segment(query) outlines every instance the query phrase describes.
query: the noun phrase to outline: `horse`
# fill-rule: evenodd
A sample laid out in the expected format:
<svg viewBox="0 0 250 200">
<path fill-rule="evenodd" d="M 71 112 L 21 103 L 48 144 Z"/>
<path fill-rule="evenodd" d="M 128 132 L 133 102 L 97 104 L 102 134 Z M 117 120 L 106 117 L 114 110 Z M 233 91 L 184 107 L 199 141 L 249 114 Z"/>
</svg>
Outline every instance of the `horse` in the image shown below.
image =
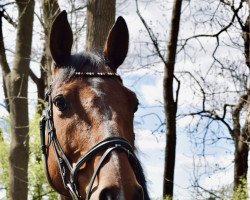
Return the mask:
<svg viewBox="0 0 250 200">
<path fill-rule="evenodd" d="M 117 73 L 117 69 L 123 62 L 127 55 L 129 40 L 129 35 L 126 23 L 122 17 L 118 17 L 109 33 L 102 52 L 87 52 L 72 54 L 73 34 L 67 18 L 67 11 L 62 11 L 53 22 L 51 29 L 49 46 L 53 63 L 51 67 L 52 79 L 46 94 L 46 105 L 40 123 L 41 150 L 44 156 L 45 168 L 47 179 L 52 188 L 59 193 L 61 199 L 112 200 L 149 200 L 145 177 L 141 165 L 135 154 L 135 136 L 133 128 L 133 118 L 138 106 L 138 100 L 135 93 L 124 86 L 121 78 Z"/>
</svg>

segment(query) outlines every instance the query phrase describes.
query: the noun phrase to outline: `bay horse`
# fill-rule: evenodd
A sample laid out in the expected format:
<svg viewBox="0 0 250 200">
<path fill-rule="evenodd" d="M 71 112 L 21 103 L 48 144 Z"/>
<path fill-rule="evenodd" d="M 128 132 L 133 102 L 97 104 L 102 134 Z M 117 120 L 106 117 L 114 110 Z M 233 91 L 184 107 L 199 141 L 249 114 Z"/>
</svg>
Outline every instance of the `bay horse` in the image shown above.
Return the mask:
<svg viewBox="0 0 250 200">
<path fill-rule="evenodd" d="M 68 21 L 66 11 L 62 11 L 56 18 L 52 26 L 50 36 L 50 50 L 53 61 L 51 72 L 52 72 L 52 81 L 48 88 L 46 95 L 46 106 L 40 123 L 41 147 L 44 157 L 46 173 L 48 181 L 53 188 L 60 194 L 61 199 L 112 200 L 148 200 L 149 196 L 147 190 L 145 177 L 141 165 L 134 152 L 135 148 L 134 142 L 135 138 L 133 127 L 133 118 L 138 106 L 138 101 L 135 94 L 123 85 L 122 80 L 117 73 L 117 69 L 123 62 L 127 54 L 128 49 L 129 37 L 128 29 L 125 20 L 120 16 L 111 29 L 108 36 L 102 53 L 96 53 L 86 52 L 79 54 L 71 54 L 73 39 L 72 31 Z"/>
</svg>

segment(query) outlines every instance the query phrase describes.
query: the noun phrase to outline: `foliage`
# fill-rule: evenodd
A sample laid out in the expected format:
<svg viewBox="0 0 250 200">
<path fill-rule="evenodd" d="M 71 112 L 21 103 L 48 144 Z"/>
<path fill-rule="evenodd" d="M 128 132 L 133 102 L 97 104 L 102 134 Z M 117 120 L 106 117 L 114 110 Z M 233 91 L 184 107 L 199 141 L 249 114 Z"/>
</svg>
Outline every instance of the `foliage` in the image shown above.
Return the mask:
<svg viewBox="0 0 250 200">
<path fill-rule="evenodd" d="M 40 146 L 39 125 L 38 127 L 40 115 L 36 114 L 32 120 L 30 124 L 30 137 L 29 170 L 29 199 L 41 199 L 46 196 L 46 198 L 51 199 L 57 199 L 57 195 L 51 188 L 47 182 L 44 170 L 43 162 L 41 157 Z M 8 156 L 10 140 L 10 127 L 9 118 L 2 118 L 3 123 L 0 130 L 0 156 L 1 160 L 0 165 L 0 179 L 1 193 L 4 189 L 4 193 L 7 195 L 6 198 L 9 199 L 9 170 L 8 172 L 9 167 Z"/>
<path fill-rule="evenodd" d="M 171 196 L 166 196 L 165 195 L 164 200 L 173 200 L 173 197 Z"/>
<path fill-rule="evenodd" d="M 233 200 L 244 199 L 249 199 L 246 197 L 248 197 L 247 193 L 248 195 L 247 180 L 245 179 L 240 179 L 240 183 L 238 185 L 235 189 L 235 191 L 233 195 Z"/>
<path fill-rule="evenodd" d="M 29 164 L 29 196 L 33 199 L 41 199 L 45 196 L 50 198 L 48 199 L 57 199 L 57 195 L 51 188 L 47 182 L 47 180 L 45 174 L 43 162 L 40 149 L 40 139 L 39 128 L 38 124 L 39 124 L 40 115 L 36 113 L 30 124 L 30 152 L 29 157 L 30 155 Z"/>
<path fill-rule="evenodd" d="M 199 195 L 195 194 L 193 198 L 193 199 L 197 199 L 216 200 L 226 200 L 230 199 L 233 200 L 237 200 L 248 199 L 247 196 L 248 191 L 247 190 L 247 180 L 245 179 L 239 179 L 241 180 L 240 183 L 236 189 L 234 189 L 234 183 L 222 186 L 220 187 L 219 185 L 218 189 L 212 189 L 208 190 L 204 188 L 199 188 L 201 189 L 198 194 Z"/>
<path fill-rule="evenodd" d="M 9 174 L 8 170 L 9 168 L 8 155 L 10 140 L 10 124 L 9 119 L 7 116 L 6 118 L 2 118 L 3 125 L 1 126 L 0 131 L 0 156 L 1 160 L 0 165 L 0 183 L 1 189 L 0 191 L 5 190 L 4 193 L 9 194 Z M 7 197 L 8 199 L 8 196 Z"/>
</svg>

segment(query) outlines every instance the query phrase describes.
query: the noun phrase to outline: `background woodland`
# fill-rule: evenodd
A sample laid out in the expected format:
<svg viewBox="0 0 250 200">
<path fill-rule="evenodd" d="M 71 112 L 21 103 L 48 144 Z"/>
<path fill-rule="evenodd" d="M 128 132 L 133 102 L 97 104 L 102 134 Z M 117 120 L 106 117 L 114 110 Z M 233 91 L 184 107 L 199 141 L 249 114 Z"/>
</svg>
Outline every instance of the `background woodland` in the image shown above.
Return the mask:
<svg viewBox="0 0 250 200">
<path fill-rule="evenodd" d="M 66 9 L 74 35 L 74 51 L 94 51 L 102 48 L 109 30 L 118 15 L 123 15 L 127 20 L 130 33 L 130 50 L 126 61 L 119 72 L 128 86 L 135 90 L 141 102 L 139 110 L 135 117 L 135 130 L 145 126 L 153 135 L 164 135 L 166 139 L 164 153 L 162 182 L 153 183 L 162 188 L 162 194 L 156 197 L 152 195 L 152 199 L 184 199 L 184 193 L 191 199 L 247 199 L 249 195 L 248 178 L 248 160 L 250 136 L 250 84 L 249 73 L 250 67 L 249 36 L 250 0 L 194 0 L 188 1 L 176 0 L 172 1 L 144 0 L 44 0 L 1 0 L 0 5 L 0 61 L 2 81 L 1 97 L 0 142 L 0 195 L 5 199 L 23 200 L 28 199 L 57 199 L 57 194 L 51 189 L 46 180 L 39 145 L 39 119 L 43 109 L 45 92 L 50 78 L 51 59 L 48 46 L 50 27 L 56 15 L 62 10 Z M 180 176 L 176 163 L 183 159 L 178 153 L 183 147 L 183 137 L 186 141 L 185 154 L 190 161 L 185 167 L 189 185 L 183 185 L 175 180 Z M 155 97 L 153 104 L 148 104 L 142 96 L 142 84 L 158 83 L 162 94 Z M 213 183 L 216 187 L 205 187 L 204 179 L 220 173 L 230 177 L 231 182 L 224 184 Z"/>
</svg>

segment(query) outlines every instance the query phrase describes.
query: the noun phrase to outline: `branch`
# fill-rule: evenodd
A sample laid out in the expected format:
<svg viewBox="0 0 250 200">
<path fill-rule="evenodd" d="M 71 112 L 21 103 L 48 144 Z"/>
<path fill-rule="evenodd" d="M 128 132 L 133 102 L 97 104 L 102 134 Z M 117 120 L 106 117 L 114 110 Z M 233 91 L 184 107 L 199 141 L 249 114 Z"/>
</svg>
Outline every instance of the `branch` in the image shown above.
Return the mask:
<svg viewBox="0 0 250 200">
<path fill-rule="evenodd" d="M 37 12 L 34 12 L 35 15 L 43 28 L 44 29 L 45 25 L 44 27 L 44 23 L 42 19 L 38 14 Z"/>
<path fill-rule="evenodd" d="M 207 110 L 202 110 L 202 111 L 190 113 L 182 116 L 196 116 L 196 115 L 204 117 L 211 119 L 215 121 L 219 121 L 226 126 L 229 131 L 230 135 L 232 135 L 232 131 L 233 131 L 229 124 L 225 121 L 225 119 L 219 116 L 215 111 Z"/>
<path fill-rule="evenodd" d="M 180 87 L 180 83 L 181 84 L 179 79 L 174 75 L 174 78 L 177 82 L 176 97 L 176 102 L 175 100 L 176 106 L 177 108 L 179 96 Z"/>
<path fill-rule="evenodd" d="M 29 75 L 33 82 L 37 85 L 38 85 L 40 79 L 37 77 L 31 69 L 29 69 Z"/>
<path fill-rule="evenodd" d="M 69 13 L 70 14 L 74 13 L 78 11 L 84 10 L 87 6 L 88 5 L 82 5 L 84 6 L 80 6 L 71 10 Z"/>
<path fill-rule="evenodd" d="M 243 1 L 241 1 L 238 7 L 238 8 L 234 9 L 236 8 L 228 2 L 226 2 L 223 0 L 220 1 L 226 5 L 230 6 L 232 10 L 234 13 L 229 24 L 217 32 L 218 33 L 212 34 L 200 34 L 192 36 L 188 38 L 184 39 L 184 43 L 180 49 L 179 51 L 181 51 L 186 45 L 188 41 L 192 39 L 196 39 L 202 37 L 207 37 L 216 38 L 218 42 L 220 34 L 226 31 L 232 26 L 235 19 L 236 17 L 239 23 L 242 28 L 244 27 L 242 23 L 239 21 L 240 19 L 238 15 L 239 10 L 243 7 Z M 218 48 L 218 46 L 216 46 L 216 48 L 214 52 L 213 53 L 213 58 L 215 54 L 215 53 Z"/>
<path fill-rule="evenodd" d="M 205 105 L 206 97 L 206 93 L 204 89 L 203 88 L 200 83 L 192 73 L 188 71 L 184 71 L 181 73 L 188 74 L 189 74 L 191 78 L 195 79 L 194 80 L 198 85 L 202 93 L 203 98 L 201 99 L 203 99 L 202 102 L 202 109 L 205 110 Z"/>
<path fill-rule="evenodd" d="M 50 194 L 52 194 L 56 192 L 53 190 L 51 190 L 45 193 L 43 193 L 39 195 L 34 195 L 33 198 L 34 200 L 38 199 L 36 200 L 40 199 L 43 199 L 43 197 L 46 197 Z"/>
<path fill-rule="evenodd" d="M 223 199 L 221 197 L 217 195 L 213 192 L 204 188 L 198 184 L 193 186 L 193 187 L 199 188 L 205 192 L 211 195 L 215 198 L 218 199 Z"/>
<path fill-rule="evenodd" d="M 158 114 L 154 113 L 150 113 L 146 114 L 142 116 L 141 117 L 143 121 L 143 118 L 150 116 L 154 116 L 158 119 L 160 123 L 159 124 L 152 132 L 152 134 L 153 134 L 158 131 L 161 127 L 166 125 L 166 123 L 162 121 L 162 120 Z"/>
<path fill-rule="evenodd" d="M 0 62 L 1 68 L 3 72 L 3 76 L 6 77 L 10 72 L 10 68 L 7 61 L 5 50 L 4 40 L 3 36 L 2 23 L 3 12 L 5 11 L 1 10 L 0 11 Z"/>
<path fill-rule="evenodd" d="M 10 108 L 8 95 L 7 91 L 6 84 L 4 77 L 3 78 L 3 89 L 5 98 L 4 101 L 5 102 L 5 106 L 2 107 L 5 107 L 8 112 L 10 112 Z"/>
<path fill-rule="evenodd" d="M 227 111 L 227 107 L 233 107 L 236 105 L 230 104 L 225 104 L 223 108 L 223 114 L 222 118 L 224 119 L 226 115 Z"/>
<path fill-rule="evenodd" d="M 2 8 L 9 5 L 15 4 L 15 2 L 11 2 L 1 5 L 0 6 Z"/>
<path fill-rule="evenodd" d="M 238 103 L 235 107 L 235 109 L 234 109 L 232 114 L 233 122 L 234 131 L 234 135 L 231 136 L 235 139 L 237 133 L 238 135 L 241 131 L 240 118 L 240 113 L 242 110 L 245 104 L 247 103 L 248 97 L 249 94 L 244 94 L 242 95 L 241 95 L 238 101 Z"/>
<path fill-rule="evenodd" d="M 221 66 L 222 68 L 223 66 L 223 64 L 217 59 L 215 55 L 220 45 L 220 42 L 219 37 L 216 37 L 217 44 L 212 54 L 213 59 L 214 57 L 214 61 L 213 64 L 215 61 L 218 62 Z"/>
<path fill-rule="evenodd" d="M 12 19 L 4 9 L 3 10 L 3 16 L 7 22 L 8 22 L 15 28 L 17 28 L 17 23 L 12 20 Z"/>
<path fill-rule="evenodd" d="M 229 1 L 225 2 L 225 0 L 221 0 L 219 1 L 226 5 L 230 7 L 230 8 L 234 13 L 240 26 L 241 26 L 242 30 L 244 29 L 244 25 L 242 20 L 241 19 L 238 14 L 239 10 L 243 7 L 243 2 L 244 4 L 245 0 L 241 0 L 239 4 L 238 8 L 235 8 L 234 3 L 234 1 L 231 5 Z"/>
<path fill-rule="evenodd" d="M 221 118 L 215 111 L 211 110 L 207 110 L 206 107 L 206 93 L 204 89 L 203 88 L 200 83 L 193 74 L 187 71 L 185 71 L 182 73 L 188 74 L 193 78 L 200 88 L 203 97 L 202 100 L 202 107 L 201 111 L 197 112 L 193 112 L 188 114 L 184 114 L 183 117 L 188 116 L 200 116 L 208 118 L 213 120 L 222 122 L 227 128 L 229 130 L 231 137 L 232 135 L 232 131 L 233 131 L 229 124 L 225 121 L 225 118 L 227 110 L 226 108 L 229 106 L 234 106 L 226 103 L 223 108 L 223 113 Z"/>
<path fill-rule="evenodd" d="M 4 103 L 5 101 L 5 106 L 1 105 L 1 106 L 5 107 L 8 112 L 10 112 L 9 98 L 8 97 L 7 88 L 6 84 L 7 78 L 6 78 L 9 73 L 11 72 L 10 69 L 9 65 L 7 61 L 5 45 L 4 46 L 3 29 L 2 18 L 3 16 L 6 20 L 6 14 L 3 13 L 5 13 L 4 6 L 11 4 L 13 3 L 9 3 L 0 6 L 0 63 L 3 75 L 3 84 L 4 98 L 5 96 Z"/>
<path fill-rule="evenodd" d="M 153 43 L 153 47 L 154 46 L 157 53 L 160 58 L 166 67 L 166 65 L 167 64 L 159 48 L 157 37 L 155 36 L 152 30 L 148 25 L 147 23 L 142 16 L 139 10 L 138 3 L 138 2 L 139 1 L 135 0 L 136 4 L 136 12 L 138 15 L 141 21 L 146 29 L 146 30 L 148 33 L 150 38 Z"/>
</svg>

